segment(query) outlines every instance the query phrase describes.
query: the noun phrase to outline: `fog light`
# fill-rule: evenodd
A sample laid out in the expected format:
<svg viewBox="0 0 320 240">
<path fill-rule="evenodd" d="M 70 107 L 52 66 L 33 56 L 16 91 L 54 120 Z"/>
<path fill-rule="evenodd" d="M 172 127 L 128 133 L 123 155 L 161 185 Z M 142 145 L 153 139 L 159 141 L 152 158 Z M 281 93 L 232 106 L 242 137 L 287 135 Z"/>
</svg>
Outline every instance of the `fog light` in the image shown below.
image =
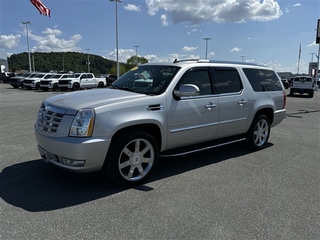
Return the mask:
<svg viewBox="0 0 320 240">
<path fill-rule="evenodd" d="M 70 159 L 63 157 L 59 156 L 58 158 L 60 163 L 64 164 L 65 165 L 76 167 L 80 167 L 84 166 L 85 162 L 85 160 L 76 160 Z"/>
</svg>

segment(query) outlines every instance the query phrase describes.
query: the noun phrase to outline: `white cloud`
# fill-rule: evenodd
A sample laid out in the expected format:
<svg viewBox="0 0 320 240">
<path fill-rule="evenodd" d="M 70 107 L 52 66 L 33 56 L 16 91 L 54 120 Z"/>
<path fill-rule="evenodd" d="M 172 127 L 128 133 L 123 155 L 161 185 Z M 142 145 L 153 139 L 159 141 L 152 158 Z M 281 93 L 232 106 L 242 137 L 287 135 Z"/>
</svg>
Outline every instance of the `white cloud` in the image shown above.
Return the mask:
<svg viewBox="0 0 320 240">
<path fill-rule="evenodd" d="M 182 49 L 183 52 L 191 52 L 196 50 L 197 49 L 199 48 L 197 47 L 192 47 L 184 46 Z"/>
<path fill-rule="evenodd" d="M 233 48 L 233 50 L 232 48 L 230 52 L 237 52 L 241 51 L 241 49 L 236 47 Z"/>
<path fill-rule="evenodd" d="M 277 1 L 273 0 L 250 0 L 251 1 L 243 0 L 204 0 L 200 1 L 190 0 L 146 0 L 149 15 L 155 15 L 160 11 L 164 11 L 168 19 L 170 19 L 175 24 L 185 22 L 189 22 L 193 24 L 197 24 L 201 22 L 244 22 L 249 20 L 254 21 L 270 21 L 278 18 L 283 14 Z"/>
<path fill-rule="evenodd" d="M 163 26 L 165 26 L 169 25 L 168 21 L 167 20 L 167 16 L 164 14 L 162 15 L 161 15 L 160 19 L 161 17 L 161 22 Z"/>
<path fill-rule="evenodd" d="M 141 7 L 139 6 L 137 6 L 133 4 L 128 4 L 123 8 L 126 10 L 130 11 L 141 12 Z"/>
<path fill-rule="evenodd" d="M 213 52 L 209 52 L 208 54 L 208 58 L 209 58 L 215 55 L 215 53 Z"/>
<path fill-rule="evenodd" d="M 57 29 L 54 29 L 48 28 L 44 31 L 41 32 L 47 35 L 53 35 L 58 36 L 62 34 L 62 31 Z"/>
<path fill-rule="evenodd" d="M 37 43 L 33 48 L 32 46 L 32 51 L 39 52 L 55 52 L 76 51 L 81 51 L 81 48 L 76 45 L 82 40 L 82 36 L 79 34 L 77 34 L 73 36 L 68 40 L 64 39 L 60 39 L 55 36 L 55 35 L 51 34 L 40 38 Z M 31 36 L 35 39 L 39 39 L 39 36 L 35 36 L 37 37 Z"/>
<path fill-rule="evenodd" d="M 21 36 L 20 34 L 13 35 L 11 34 L 9 35 L 0 35 L 0 48 L 13 49 L 11 48 L 18 47 Z"/>
</svg>

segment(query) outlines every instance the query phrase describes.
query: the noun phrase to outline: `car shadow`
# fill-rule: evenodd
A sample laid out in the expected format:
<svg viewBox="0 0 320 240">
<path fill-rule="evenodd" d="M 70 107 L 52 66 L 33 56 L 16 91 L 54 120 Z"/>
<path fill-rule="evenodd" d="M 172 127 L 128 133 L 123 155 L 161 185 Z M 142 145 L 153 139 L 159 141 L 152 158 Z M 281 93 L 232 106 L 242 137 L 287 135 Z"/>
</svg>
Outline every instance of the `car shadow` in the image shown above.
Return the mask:
<svg viewBox="0 0 320 240">
<path fill-rule="evenodd" d="M 126 190 L 127 188 L 120 187 L 107 178 L 102 172 L 83 174 L 69 172 L 52 166 L 39 159 L 16 164 L 4 168 L 0 175 L 0 197 L 9 204 L 26 210 L 31 212 L 50 211 L 80 204 L 98 199 L 107 197 Z M 160 158 L 156 169 L 153 174 L 145 184 L 132 188 L 141 191 L 151 191 L 154 189 L 150 185 L 152 182 L 180 174 L 199 168 L 210 165 L 233 158 L 249 154 L 253 152 L 243 147 L 243 143 L 235 143 L 229 145 L 183 156 L 177 157 Z M 266 148 L 272 147 L 273 143 L 267 143 Z"/>
</svg>

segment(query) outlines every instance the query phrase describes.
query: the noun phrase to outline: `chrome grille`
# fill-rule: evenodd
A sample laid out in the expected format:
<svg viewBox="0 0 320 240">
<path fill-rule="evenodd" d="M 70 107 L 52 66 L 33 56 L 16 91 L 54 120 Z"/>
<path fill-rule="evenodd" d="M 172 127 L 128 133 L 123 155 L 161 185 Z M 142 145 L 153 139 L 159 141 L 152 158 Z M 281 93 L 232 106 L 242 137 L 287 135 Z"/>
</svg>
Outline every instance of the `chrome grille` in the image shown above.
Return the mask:
<svg viewBox="0 0 320 240">
<path fill-rule="evenodd" d="M 37 121 L 37 126 L 40 131 L 42 131 L 50 133 L 56 133 L 58 129 L 60 122 L 61 122 L 64 115 L 64 111 L 47 106 L 44 104 L 42 104 L 39 110 Z"/>
</svg>

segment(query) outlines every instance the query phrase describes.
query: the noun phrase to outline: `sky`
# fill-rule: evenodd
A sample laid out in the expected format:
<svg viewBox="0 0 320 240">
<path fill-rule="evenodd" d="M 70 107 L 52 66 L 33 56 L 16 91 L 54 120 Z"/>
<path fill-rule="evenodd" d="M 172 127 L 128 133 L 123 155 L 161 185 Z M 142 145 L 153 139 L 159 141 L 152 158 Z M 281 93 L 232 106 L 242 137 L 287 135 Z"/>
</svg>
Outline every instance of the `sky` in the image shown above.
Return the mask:
<svg viewBox="0 0 320 240">
<path fill-rule="evenodd" d="M 250 62 L 270 66 L 277 72 L 308 73 L 309 62 L 318 62 L 319 44 L 316 44 L 317 24 L 320 17 L 320 0 L 121 0 L 116 1 L 104 0 L 42 0 L 42 3 L 51 11 L 50 17 L 41 15 L 29 0 L 0 0 L 0 50 L 6 52 L 8 56 L 28 51 L 26 25 L 21 21 L 31 21 L 27 26 L 30 52 L 80 52 L 98 55 L 108 59 L 116 61 L 116 29 L 118 29 L 118 57 L 120 62 L 125 62 L 129 58 L 136 55 L 146 58 L 150 62 L 171 62 L 176 58 L 180 59 L 197 58 L 203 59 Z"/>
</svg>

